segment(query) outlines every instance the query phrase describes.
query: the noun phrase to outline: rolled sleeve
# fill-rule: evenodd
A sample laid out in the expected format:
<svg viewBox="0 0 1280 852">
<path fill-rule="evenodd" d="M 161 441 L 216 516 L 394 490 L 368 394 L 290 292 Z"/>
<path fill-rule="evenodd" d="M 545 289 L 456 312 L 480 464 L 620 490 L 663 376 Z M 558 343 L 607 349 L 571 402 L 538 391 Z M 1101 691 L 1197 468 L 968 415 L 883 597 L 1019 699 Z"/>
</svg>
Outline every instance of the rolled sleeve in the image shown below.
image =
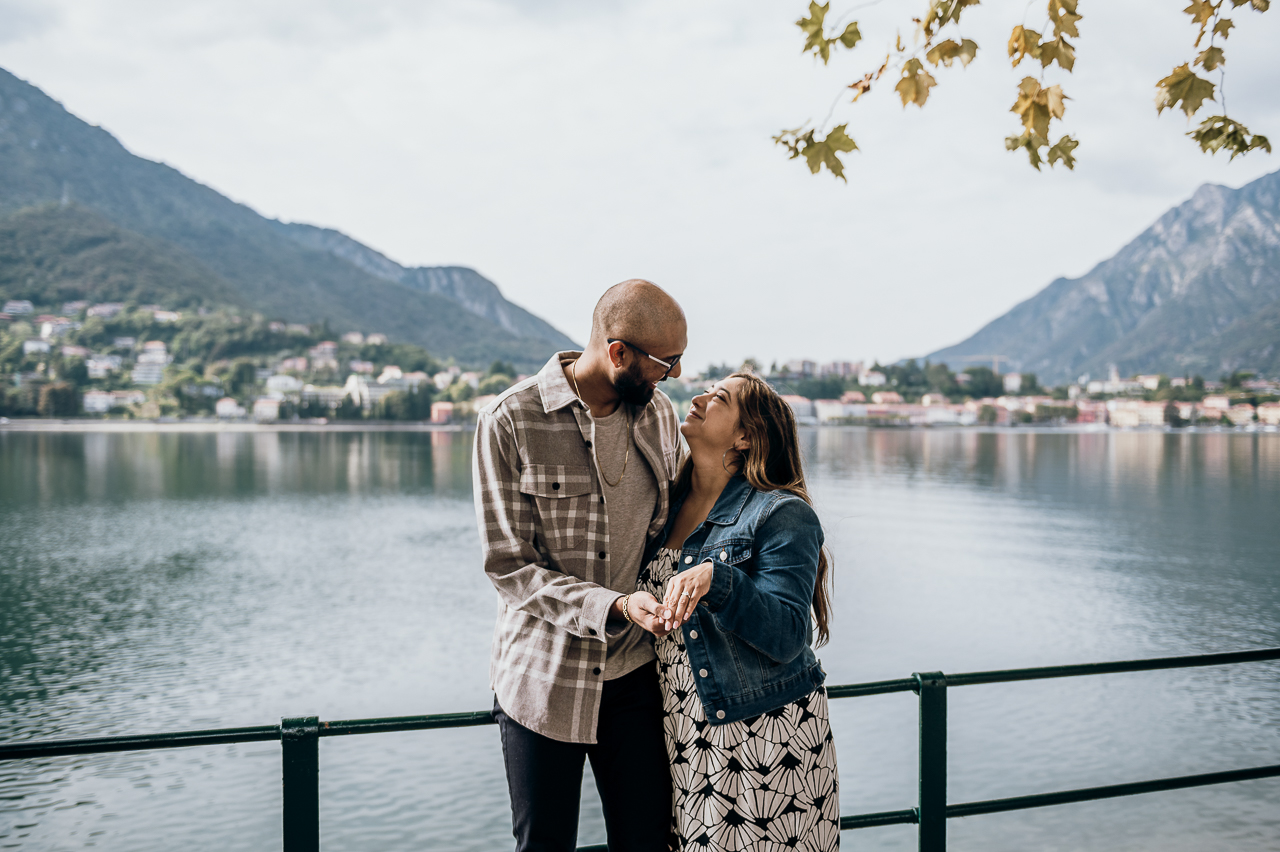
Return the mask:
<svg viewBox="0 0 1280 852">
<path fill-rule="evenodd" d="M 713 568 L 712 579 L 710 587 L 703 600 L 711 611 L 716 612 L 723 608 L 733 591 L 735 568 L 723 562 L 712 559 Z"/>
</svg>

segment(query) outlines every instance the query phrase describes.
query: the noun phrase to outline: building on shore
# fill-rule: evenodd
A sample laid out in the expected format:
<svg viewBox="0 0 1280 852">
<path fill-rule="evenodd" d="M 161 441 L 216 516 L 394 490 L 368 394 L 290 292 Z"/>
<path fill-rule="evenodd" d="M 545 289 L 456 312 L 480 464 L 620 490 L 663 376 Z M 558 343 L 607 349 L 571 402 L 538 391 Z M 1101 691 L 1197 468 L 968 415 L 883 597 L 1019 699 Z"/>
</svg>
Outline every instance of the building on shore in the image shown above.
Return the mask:
<svg viewBox="0 0 1280 852">
<path fill-rule="evenodd" d="M 166 344 L 161 341 L 149 341 L 144 344 L 143 352 L 138 355 L 131 376 L 133 383 L 140 385 L 152 385 L 160 383 L 163 379 L 164 370 L 173 359 L 167 352 Z"/>
<path fill-rule="evenodd" d="M 112 395 L 109 391 L 95 390 L 91 390 L 84 393 L 82 399 L 82 408 L 85 413 L 106 413 L 112 408 Z"/>
<path fill-rule="evenodd" d="M 1113 399 L 1108 402 L 1109 423 L 1113 426 L 1124 428 L 1132 428 L 1142 426 L 1162 426 L 1165 422 L 1165 411 L 1167 403 L 1163 402 L 1150 402 L 1135 400 L 1121 400 Z"/>
<path fill-rule="evenodd" d="M 858 384 L 864 387 L 879 387 L 887 384 L 887 378 L 882 372 L 864 369 L 858 376 Z"/>
<path fill-rule="evenodd" d="M 84 364 L 88 369 L 88 378 L 93 379 L 104 379 L 124 365 L 124 359 L 110 354 L 93 354 L 84 360 Z"/>
<path fill-rule="evenodd" d="M 279 419 L 280 413 L 280 406 L 282 401 L 280 398 L 269 396 L 264 396 L 255 399 L 253 407 L 253 419 L 260 422 L 273 422 Z"/>
<path fill-rule="evenodd" d="M 113 391 L 91 390 L 85 392 L 82 399 L 82 408 L 87 413 L 106 413 L 113 409 L 124 408 L 135 405 L 140 405 L 146 401 L 146 396 L 144 392 L 136 390 L 121 390 Z"/>
<path fill-rule="evenodd" d="M 303 389 L 303 382 L 294 376 L 283 374 L 277 374 L 269 377 L 265 383 L 269 396 L 279 399 L 298 395 Z"/>
<path fill-rule="evenodd" d="M 310 358 L 312 369 L 316 371 L 327 370 L 336 371 L 339 367 L 336 359 L 337 345 L 334 341 L 324 341 L 309 349 L 308 354 Z"/>
<path fill-rule="evenodd" d="M 347 389 L 342 386 L 318 386 L 307 384 L 301 389 L 301 398 L 303 402 L 319 406 L 329 410 L 337 408 L 348 395 Z"/>
<path fill-rule="evenodd" d="M 1231 401 L 1229 397 L 1225 395 L 1208 395 L 1203 398 L 1200 404 L 1201 408 L 1212 413 L 1216 412 L 1215 416 L 1219 416 L 1229 410 L 1231 406 Z"/>
<path fill-rule="evenodd" d="M 789 405 L 799 425 L 810 425 L 817 422 L 814 403 L 806 397 L 792 394 L 783 394 L 780 398 Z"/>
<path fill-rule="evenodd" d="M 432 403 L 431 408 L 430 422 L 440 424 L 451 422 L 455 411 L 455 403 L 448 401 L 437 401 Z"/>
<path fill-rule="evenodd" d="M 1255 407 L 1251 404 L 1243 403 L 1233 405 L 1227 410 L 1226 415 L 1233 425 L 1242 426 L 1253 423 L 1255 418 Z"/>
</svg>

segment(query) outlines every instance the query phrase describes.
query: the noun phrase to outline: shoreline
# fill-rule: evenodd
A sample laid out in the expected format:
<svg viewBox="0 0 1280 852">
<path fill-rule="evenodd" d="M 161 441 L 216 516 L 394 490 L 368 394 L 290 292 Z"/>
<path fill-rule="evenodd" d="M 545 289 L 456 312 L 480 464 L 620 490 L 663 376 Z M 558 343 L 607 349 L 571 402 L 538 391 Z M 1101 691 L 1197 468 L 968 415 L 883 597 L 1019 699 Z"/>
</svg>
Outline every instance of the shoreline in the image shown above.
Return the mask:
<svg viewBox="0 0 1280 852">
<path fill-rule="evenodd" d="M 22 418 L 0 423 L 0 432 L 57 433 L 277 433 L 374 432 L 461 433 L 474 431 L 474 424 L 445 424 L 418 422 L 344 422 L 330 423 L 296 422 L 259 423 L 244 421 L 203 421 L 98 420 Z M 1015 433 L 1024 432 L 1047 433 L 1168 433 L 1172 434 L 1233 433 L 1277 433 L 1280 428 L 1267 424 L 1233 427 L 1215 426 L 1174 428 L 1163 426 L 1115 427 L 1105 424 L 1084 424 L 995 426 L 851 424 L 814 425 L 803 424 L 801 430 L 849 429 L 870 430 L 905 430 Z"/>
<path fill-rule="evenodd" d="M 200 433 L 371 432 L 441 432 L 448 433 L 472 431 L 475 427 L 463 424 L 437 424 L 417 422 L 397 423 L 365 423 L 361 422 L 337 423 L 282 422 L 274 423 L 199 421 L 96 420 L 13 419 L 0 424 L 0 432 L 83 433 L 97 432 L 118 433 Z"/>
</svg>

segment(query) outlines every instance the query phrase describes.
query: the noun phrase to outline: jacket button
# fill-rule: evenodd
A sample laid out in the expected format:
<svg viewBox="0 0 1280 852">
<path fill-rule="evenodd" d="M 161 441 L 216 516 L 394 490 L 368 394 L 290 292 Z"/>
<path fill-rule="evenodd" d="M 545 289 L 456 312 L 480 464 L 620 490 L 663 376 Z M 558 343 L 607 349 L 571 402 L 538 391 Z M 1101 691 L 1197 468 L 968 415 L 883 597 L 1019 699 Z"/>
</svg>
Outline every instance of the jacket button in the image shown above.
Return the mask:
<svg viewBox="0 0 1280 852">
<path fill-rule="evenodd" d="M 699 669 L 699 676 L 705 679 L 708 675 L 708 671 L 705 668 Z"/>
<path fill-rule="evenodd" d="M 722 550 L 720 554 L 720 557 L 721 561 L 726 561 L 728 557 L 727 551 Z"/>
<path fill-rule="evenodd" d="M 593 636 L 597 635 L 597 631 L 593 628 L 589 628 L 588 631 L 589 635 Z"/>
<path fill-rule="evenodd" d="M 724 719 L 726 714 L 724 710 L 720 710 L 718 711 L 717 711 L 716 715 L 718 719 Z"/>
<path fill-rule="evenodd" d="M 685 564 L 689 564 L 692 563 L 693 559 L 694 558 L 690 555 L 686 555 L 683 560 Z"/>
<path fill-rule="evenodd" d="M 559 490 L 560 488 L 560 483 L 558 482 L 553 482 L 552 485 L 552 489 L 555 490 Z"/>
<path fill-rule="evenodd" d="M 585 447 L 589 449 L 592 448 L 592 442 L 588 440 L 589 441 L 585 441 Z"/>
<path fill-rule="evenodd" d="M 601 673 L 601 669 L 599 667 L 595 667 L 593 670 L 593 674 L 598 675 Z"/>
<path fill-rule="evenodd" d="M 705 600 L 701 600 L 703 601 L 700 601 L 700 605 L 706 607 L 708 606 L 708 604 Z"/>
<path fill-rule="evenodd" d="M 692 639 L 696 639 L 698 638 L 698 634 L 696 630 L 691 630 L 690 633 L 690 638 Z"/>
<path fill-rule="evenodd" d="M 606 552 L 602 551 L 598 553 L 598 558 L 602 560 L 606 558 Z"/>
</svg>

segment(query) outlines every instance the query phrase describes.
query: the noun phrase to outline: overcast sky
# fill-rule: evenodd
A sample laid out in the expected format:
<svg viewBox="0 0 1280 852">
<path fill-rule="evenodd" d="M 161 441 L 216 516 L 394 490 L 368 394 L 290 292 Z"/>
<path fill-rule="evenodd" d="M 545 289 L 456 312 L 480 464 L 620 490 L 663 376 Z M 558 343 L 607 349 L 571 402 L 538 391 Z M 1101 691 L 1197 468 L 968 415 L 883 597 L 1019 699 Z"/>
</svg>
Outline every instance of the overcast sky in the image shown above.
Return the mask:
<svg viewBox="0 0 1280 852">
<path fill-rule="evenodd" d="M 650 277 L 682 301 L 691 321 L 689 364 L 757 359 L 898 359 L 957 342 L 1059 276 L 1078 276 L 1110 255 L 1205 181 L 1239 186 L 1280 166 L 1265 153 L 1229 161 L 1197 152 L 1181 113 L 1155 116 L 1153 83 L 1193 56 L 1194 33 L 1177 0 L 1084 0 L 1075 74 L 1048 73 L 1071 96 L 1063 129 L 1080 139 L 1077 169 L 1036 172 L 1001 142 L 1019 128 L 1009 109 L 1027 66 L 1011 70 L 1003 46 L 1028 7 L 1028 27 L 1042 27 L 1044 0 L 989 0 L 967 12 L 961 32 L 982 47 L 972 66 L 935 72 L 940 82 L 925 109 L 903 109 L 889 85 L 836 112 L 862 150 L 849 156 L 848 185 L 789 160 L 769 139 L 779 129 L 822 120 L 843 86 L 878 65 L 897 28 L 928 7 L 925 0 L 833 0 L 832 18 L 854 8 L 865 38 L 856 51 L 835 54 L 827 68 L 800 53 L 802 0 L 642 0 L 608 3 L 597 0 L 441 0 L 0 0 L 0 64 L 112 133 L 135 153 L 167 164 L 268 216 L 337 228 L 406 265 L 469 265 L 494 280 L 508 297 L 585 341 L 594 302 L 606 286 L 629 277 Z M 1279 10 L 1262 15 L 1242 7 L 1226 51 L 1229 114 L 1280 144 Z"/>
</svg>

